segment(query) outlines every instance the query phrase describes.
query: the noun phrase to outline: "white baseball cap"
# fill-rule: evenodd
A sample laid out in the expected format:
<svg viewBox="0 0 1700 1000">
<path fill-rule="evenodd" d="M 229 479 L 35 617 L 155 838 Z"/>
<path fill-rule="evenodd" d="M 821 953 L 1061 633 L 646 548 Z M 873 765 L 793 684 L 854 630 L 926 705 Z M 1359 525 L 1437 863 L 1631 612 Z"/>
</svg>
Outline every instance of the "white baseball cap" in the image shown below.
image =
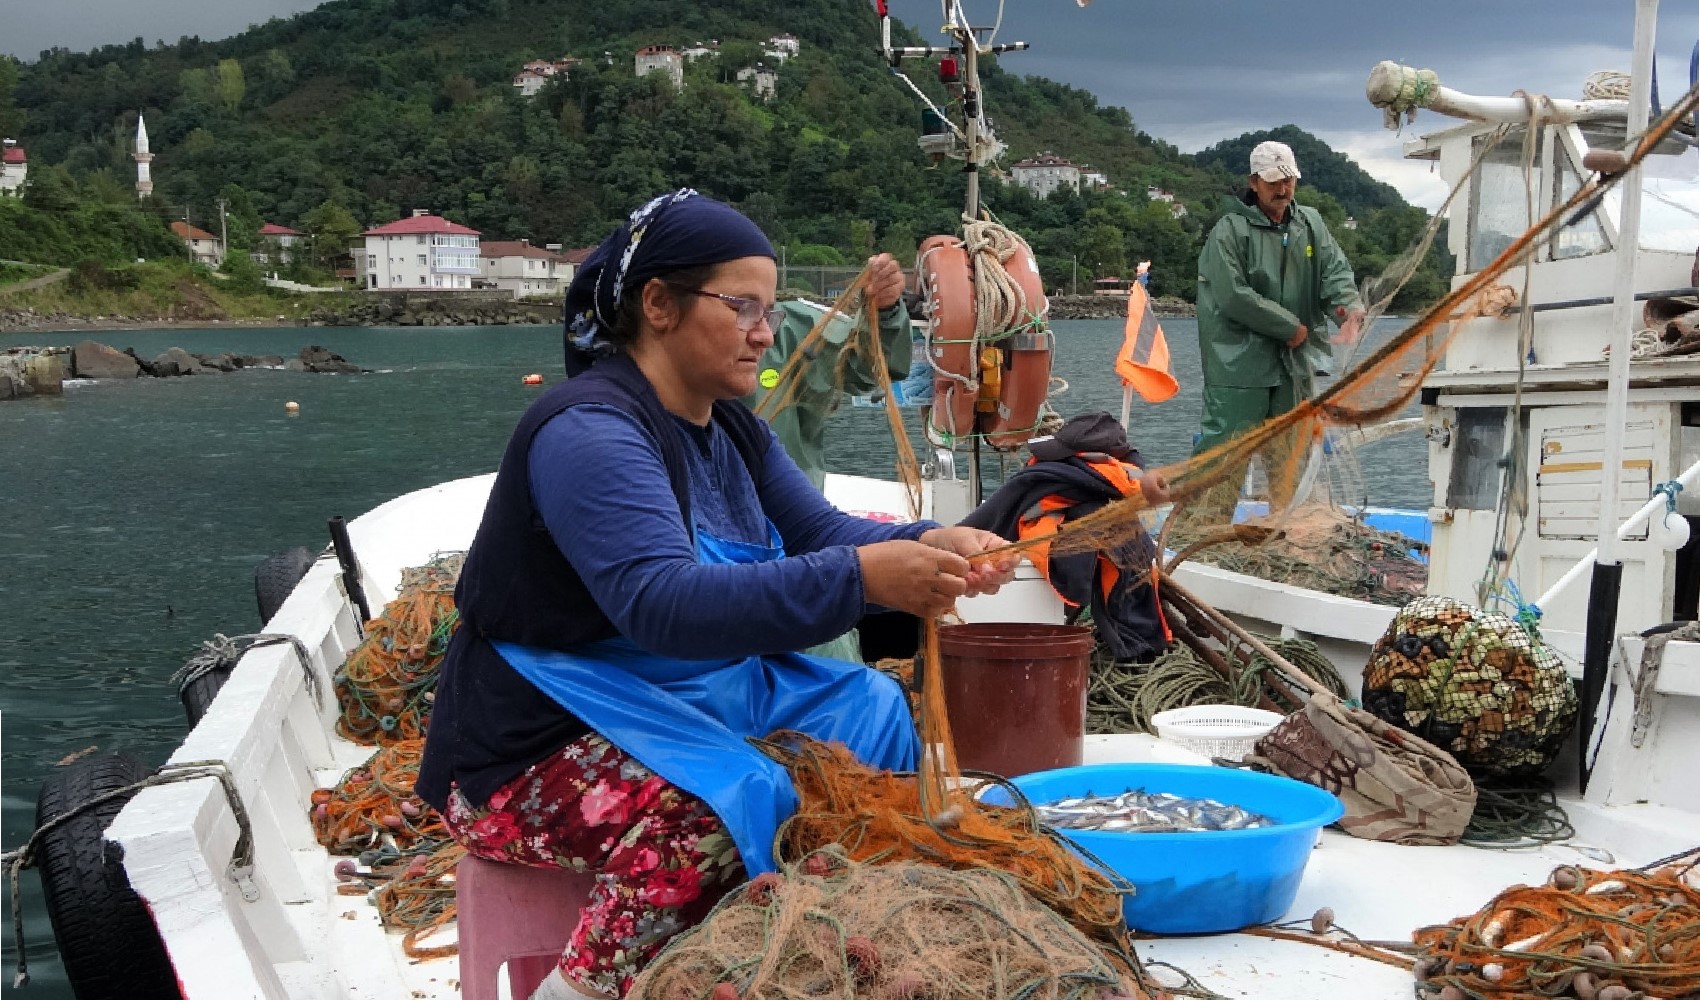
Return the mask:
<svg viewBox="0 0 1700 1000">
<path fill-rule="evenodd" d="M 1302 176 L 1297 166 L 1295 157 L 1290 147 L 1283 143 L 1274 141 L 1266 141 L 1255 147 L 1250 155 L 1250 172 L 1260 177 L 1267 182 L 1276 182 L 1288 177 L 1296 179 Z"/>
</svg>

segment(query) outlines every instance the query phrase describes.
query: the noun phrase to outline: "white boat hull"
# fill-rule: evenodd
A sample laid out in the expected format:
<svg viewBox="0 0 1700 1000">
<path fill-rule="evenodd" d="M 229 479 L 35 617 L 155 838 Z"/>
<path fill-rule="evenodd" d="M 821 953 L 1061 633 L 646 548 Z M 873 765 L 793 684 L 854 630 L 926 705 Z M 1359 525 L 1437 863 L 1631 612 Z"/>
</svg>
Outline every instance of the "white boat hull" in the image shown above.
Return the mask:
<svg viewBox="0 0 1700 1000">
<path fill-rule="evenodd" d="M 333 858 L 315 842 L 307 816 L 311 790 L 329 786 L 372 752 L 334 736 L 335 703 L 328 695 L 331 672 L 358 640 L 355 617 L 341 590 L 335 560 L 327 555 L 315 563 L 267 628 L 304 639 L 327 696 L 316 704 L 289 645 L 262 647 L 248 653 L 171 762 L 216 760 L 228 763 L 252 825 L 255 863 L 251 888 L 234 881 L 227 870 L 238 838 L 238 823 L 216 779 L 147 788 L 131 801 L 107 832 L 121 848 L 130 884 L 151 908 L 188 1000 L 328 1000 L 355 997 L 449 1000 L 459 995 L 456 959 L 411 962 L 362 897 L 337 895 Z M 1579 840 L 1598 855 L 1558 846 L 1510 852 L 1377 845 L 1326 832 L 1289 918 L 1306 917 L 1320 905 L 1333 907 L 1341 924 L 1364 936 L 1404 939 L 1414 927 L 1475 910 L 1501 885 L 1538 879 L 1557 864 L 1596 863 L 1595 856 L 1639 864 L 1691 845 L 1700 807 L 1693 790 L 1679 800 L 1631 804 L 1662 783 L 1660 765 L 1676 775 L 1700 749 L 1700 644 L 1672 643 L 1661 677 L 1653 738 L 1639 751 L 1610 738 L 1590 800 L 1566 800 Z M 1312 998 L 1336 981 L 1364 1000 L 1402 1000 L 1411 994 L 1408 973 L 1305 946 L 1237 934 L 1140 942 L 1141 954 L 1185 966 L 1218 991 L 1270 998 Z M 367 591 L 376 605 L 396 594 L 402 569 L 470 543 L 493 477 L 486 476 L 449 483 L 400 497 L 349 523 Z M 1287 622 L 1317 639 L 1343 666 L 1361 662 L 1392 610 L 1197 566 L 1184 577 L 1189 587 L 1253 624 Z M 1031 576 L 985 615 L 1057 621 L 1061 608 L 1045 582 Z M 1092 739 L 1092 760 L 1179 759 L 1186 752 L 1142 735 Z M 1627 724 L 1620 705 L 1612 724 Z"/>
</svg>

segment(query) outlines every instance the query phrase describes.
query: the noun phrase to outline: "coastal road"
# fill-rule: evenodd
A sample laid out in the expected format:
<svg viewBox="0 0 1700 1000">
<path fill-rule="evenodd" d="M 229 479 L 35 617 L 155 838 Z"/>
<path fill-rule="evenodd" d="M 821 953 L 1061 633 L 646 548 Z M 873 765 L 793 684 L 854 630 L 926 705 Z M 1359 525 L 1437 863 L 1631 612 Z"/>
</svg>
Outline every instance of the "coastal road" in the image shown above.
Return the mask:
<svg viewBox="0 0 1700 1000">
<path fill-rule="evenodd" d="M 60 268 L 42 276 L 21 282 L 0 287 L 0 295 L 18 292 L 28 291 L 54 284 L 66 278 L 70 272 L 70 268 Z M 0 260 L 0 264 L 21 264 L 25 266 L 38 266 L 19 261 Z"/>
</svg>

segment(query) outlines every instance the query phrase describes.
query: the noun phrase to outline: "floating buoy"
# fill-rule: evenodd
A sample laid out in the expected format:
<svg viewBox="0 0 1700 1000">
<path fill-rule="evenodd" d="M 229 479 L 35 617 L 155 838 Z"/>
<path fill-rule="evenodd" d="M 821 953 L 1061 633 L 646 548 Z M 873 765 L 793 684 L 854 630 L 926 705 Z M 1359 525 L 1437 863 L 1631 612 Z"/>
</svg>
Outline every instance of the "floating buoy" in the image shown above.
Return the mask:
<svg viewBox="0 0 1700 1000">
<path fill-rule="evenodd" d="M 299 403 L 295 401 L 288 401 L 285 405 L 286 413 L 295 414 L 299 412 L 300 408 Z"/>
<path fill-rule="evenodd" d="M 539 373 L 532 373 L 524 376 L 522 379 L 523 384 L 528 385 L 539 385 L 543 383 L 544 379 L 543 375 Z"/>
</svg>

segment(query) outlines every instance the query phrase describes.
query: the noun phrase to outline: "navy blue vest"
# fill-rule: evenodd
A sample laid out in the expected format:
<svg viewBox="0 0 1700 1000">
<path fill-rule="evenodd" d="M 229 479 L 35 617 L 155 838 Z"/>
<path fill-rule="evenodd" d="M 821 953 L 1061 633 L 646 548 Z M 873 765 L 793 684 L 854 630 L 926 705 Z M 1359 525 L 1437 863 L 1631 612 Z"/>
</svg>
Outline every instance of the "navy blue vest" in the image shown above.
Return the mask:
<svg viewBox="0 0 1700 1000">
<path fill-rule="evenodd" d="M 566 649 L 617 634 L 576 571 L 555 544 L 530 494 L 529 455 L 533 437 L 548 421 L 571 406 L 590 403 L 608 404 L 635 416 L 661 456 L 686 525 L 691 525 L 684 439 L 643 373 L 624 355 L 601 359 L 591 369 L 552 388 L 526 410 L 510 439 L 454 594 L 461 621 L 443 660 L 416 792 L 426 801 L 443 810 L 452 779 L 474 806 L 481 806 L 496 789 L 557 749 L 588 732 L 588 727 L 510 667 L 487 641 L 496 639 L 545 648 Z M 739 401 L 716 401 L 712 418 L 728 435 L 755 480 L 760 483 L 768 437 L 764 425 Z"/>
</svg>

